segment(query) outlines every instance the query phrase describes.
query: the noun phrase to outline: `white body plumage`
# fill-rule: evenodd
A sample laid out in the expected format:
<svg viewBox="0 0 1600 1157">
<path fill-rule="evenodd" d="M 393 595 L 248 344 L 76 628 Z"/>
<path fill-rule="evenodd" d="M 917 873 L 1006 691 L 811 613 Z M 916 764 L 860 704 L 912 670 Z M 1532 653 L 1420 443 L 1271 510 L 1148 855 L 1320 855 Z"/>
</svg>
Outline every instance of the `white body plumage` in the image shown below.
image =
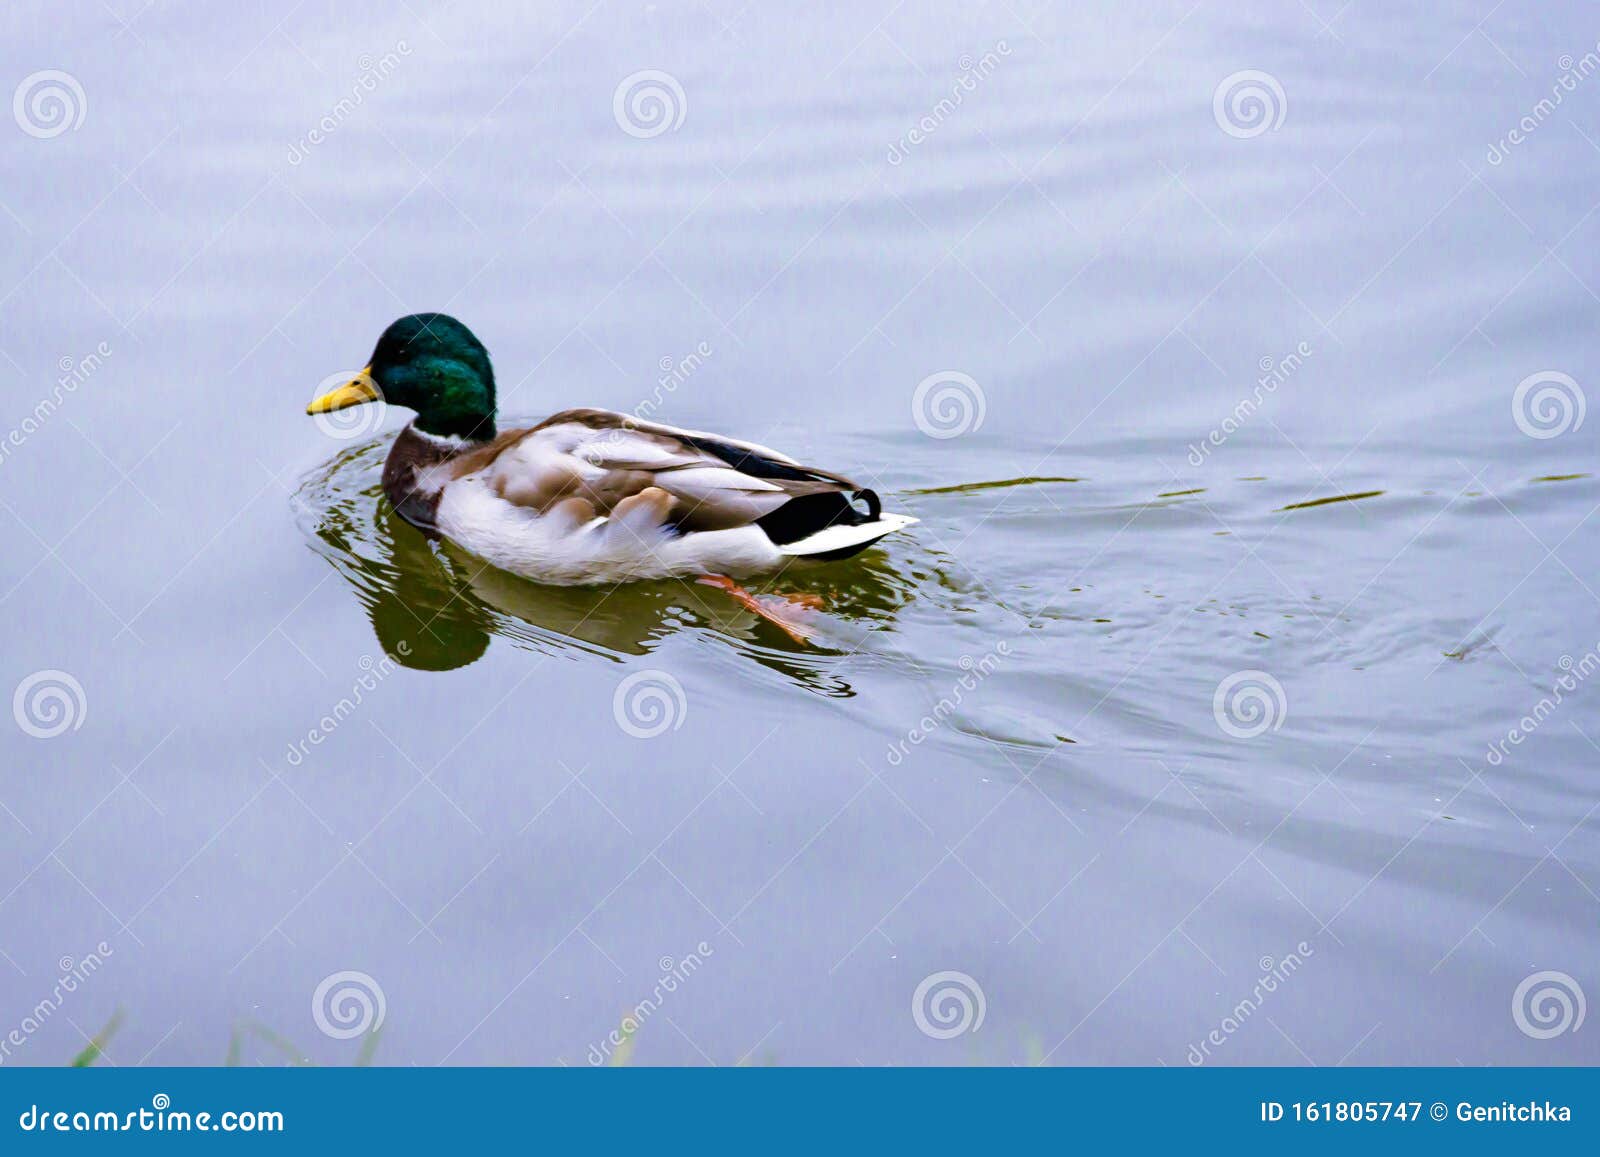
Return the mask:
<svg viewBox="0 0 1600 1157">
<path fill-rule="evenodd" d="M 558 422 L 530 431 L 473 471 L 459 474 L 449 463 L 417 474 L 418 491 L 435 490 L 438 500 L 435 517 L 437 531 L 467 551 L 499 568 L 539 582 L 566 585 L 617 582 L 712 573 L 741 577 L 773 571 L 792 558 L 847 553 L 917 521 L 909 516 L 886 513 L 867 523 L 830 525 L 795 541 L 778 544 L 755 521 L 794 498 L 794 486 L 751 475 L 682 439 L 717 436 L 629 420 L 627 425 L 598 428 L 576 421 Z M 559 496 L 620 492 L 628 494 L 605 515 L 596 515 L 587 499 Z M 717 441 L 796 467 L 792 459 L 764 447 L 717 437 Z M 674 525 L 688 510 L 705 527 L 688 531 Z"/>
</svg>

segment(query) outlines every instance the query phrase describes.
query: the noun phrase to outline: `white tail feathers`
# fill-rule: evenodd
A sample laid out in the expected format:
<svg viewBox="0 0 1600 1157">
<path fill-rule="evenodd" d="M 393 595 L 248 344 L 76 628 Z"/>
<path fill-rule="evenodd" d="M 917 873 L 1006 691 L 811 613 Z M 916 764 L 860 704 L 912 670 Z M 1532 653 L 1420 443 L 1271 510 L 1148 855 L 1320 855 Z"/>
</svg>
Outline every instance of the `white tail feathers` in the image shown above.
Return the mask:
<svg viewBox="0 0 1600 1157">
<path fill-rule="evenodd" d="M 883 513 L 875 520 L 855 525 L 834 525 L 794 542 L 779 545 L 777 549 L 785 555 L 800 557 L 832 554 L 837 551 L 861 549 L 889 534 L 914 524 L 919 520 L 911 516 L 893 513 Z"/>
</svg>

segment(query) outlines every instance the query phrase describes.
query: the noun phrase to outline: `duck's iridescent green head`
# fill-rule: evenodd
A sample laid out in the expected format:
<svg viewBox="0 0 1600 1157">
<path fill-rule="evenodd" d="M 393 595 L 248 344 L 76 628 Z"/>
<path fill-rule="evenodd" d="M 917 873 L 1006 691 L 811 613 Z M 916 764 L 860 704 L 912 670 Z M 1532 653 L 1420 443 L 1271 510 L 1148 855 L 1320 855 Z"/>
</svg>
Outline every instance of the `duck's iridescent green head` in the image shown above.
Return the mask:
<svg viewBox="0 0 1600 1157">
<path fill-rule="evenodd" d="M 493 369 L 486 348 L 466 326 L 454 318 L 440 313 L 421 313 L 399 318 L 380 335 L 368 366 L 357 379 L 312 402 L 307 413 L 326 412 L 379 399 L 417 411 L 416 427 L 431 434 L 481 440 L 495 436 L 495 393 Z"/>
</svg>

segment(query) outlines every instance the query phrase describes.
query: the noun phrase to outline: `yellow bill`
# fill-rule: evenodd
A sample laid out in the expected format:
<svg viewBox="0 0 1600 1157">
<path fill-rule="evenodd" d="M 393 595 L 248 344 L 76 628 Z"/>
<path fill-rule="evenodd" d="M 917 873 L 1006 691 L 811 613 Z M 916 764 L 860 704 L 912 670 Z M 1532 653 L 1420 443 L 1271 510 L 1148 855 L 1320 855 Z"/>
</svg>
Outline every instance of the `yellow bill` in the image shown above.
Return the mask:
<svg viewBox="0 0 1600 1157">
<path fill-rule="evenodd" d="M 332 412 L 359 405 L 380 400 L 381 396 L 371 379 L 369 366 L 349 382 L 313 400 L 307 407 L 306 414 L 313 415 Z"/>
</svg>

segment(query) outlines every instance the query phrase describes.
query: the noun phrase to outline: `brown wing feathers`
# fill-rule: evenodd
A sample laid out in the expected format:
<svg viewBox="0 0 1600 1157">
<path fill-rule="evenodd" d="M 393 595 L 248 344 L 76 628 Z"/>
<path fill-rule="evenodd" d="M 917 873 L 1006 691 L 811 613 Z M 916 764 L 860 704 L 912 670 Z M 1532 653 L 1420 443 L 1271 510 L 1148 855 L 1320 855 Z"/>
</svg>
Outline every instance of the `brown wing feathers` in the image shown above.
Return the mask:
<svg viewBox="0 0 1600 1157">
<path fill-rule="evenodd" d="M 877 517 L 877 495 L 830 471 L 804 466 L 758 446 L 658 425 L 608 411 L 582 409 L 559 412 L 531 429 L 506 431 L 489 444 L 459 456 L 452 464 L 455 477 L 483 471 L 490 486 L 503 500 L 580 524 L 599 514 L 643 525 L 671 525 L 681 533 L 726 529 L 755 523 L 778 544 L 792 542 L 835 524 L 857 524 Z M 851 504 L 847 492 L 865 500 L 870 512 L 864 515 Z M 583 428 L 600 436 L 583 436 Z"/>
</svg>

